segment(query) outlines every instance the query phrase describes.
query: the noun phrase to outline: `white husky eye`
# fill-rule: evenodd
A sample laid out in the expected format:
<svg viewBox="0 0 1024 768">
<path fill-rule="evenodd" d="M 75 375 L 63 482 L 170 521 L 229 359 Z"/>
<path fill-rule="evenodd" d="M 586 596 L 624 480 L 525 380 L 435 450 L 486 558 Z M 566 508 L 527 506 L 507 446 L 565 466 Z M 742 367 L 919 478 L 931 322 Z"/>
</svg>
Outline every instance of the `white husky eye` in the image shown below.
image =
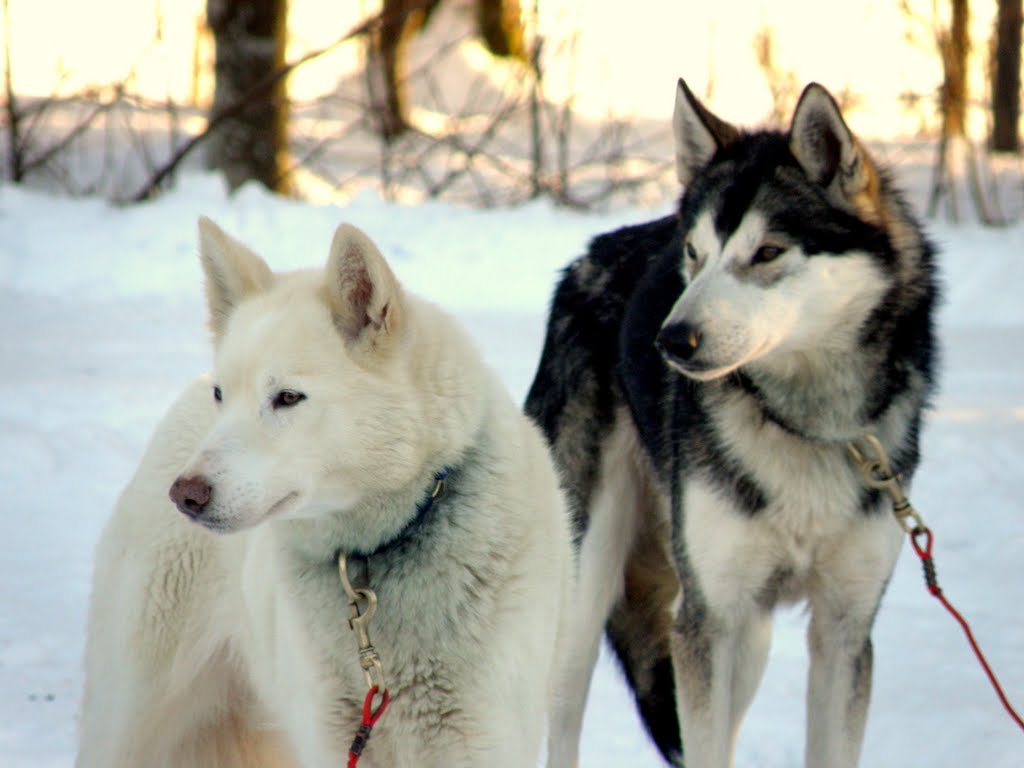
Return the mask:
<svg viewBox="0 0 1024 768">
<path fill-rule="evenodd" d="M 215 385 L 213 388 L 213 395 L 216 402 L 221 403 L 223 398 L 222 393 L 220 387 Z"/>
<path fill-rule="evenodd" d="M 761 264 L 768 263 L 775 260 L 784 253 L 786 249 L 780 246 L 762 245 L 754 254 L 751 260 L 751 264 Z"/>
<path fill-rule="evenodd" d="M 292 390 L 281 390 L 275 396 L 272 402 L 272 407 L 275 409 L 291 407 L 306 399 L 306 395 L 302 393 Z"/>
</svg>

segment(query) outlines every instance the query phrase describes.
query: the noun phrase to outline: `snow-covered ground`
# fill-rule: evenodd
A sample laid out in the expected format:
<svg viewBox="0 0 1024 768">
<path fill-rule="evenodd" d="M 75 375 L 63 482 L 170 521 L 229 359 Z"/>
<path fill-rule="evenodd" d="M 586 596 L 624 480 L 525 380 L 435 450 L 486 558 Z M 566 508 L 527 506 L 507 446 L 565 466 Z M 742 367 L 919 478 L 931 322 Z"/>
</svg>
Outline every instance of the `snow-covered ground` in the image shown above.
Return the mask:
<svg viewBox="0 0 1024 768">
<path fill-rule="evenodd" d="M 335 225 L 344 220 L 362 227 L 376 240 L 407 286 L 449 308 L 466 323 L 517 399 L 525 395 L 540 351 L 546 306 L 558 269 L 597 232 L 668 211 L 621 211 L 600 216 L 566 213 L 543 203 L 507 211 L 479 212 L 436 203 L 402 208 L 364 195 L 342 210 L 283 201 L 251 188 L 228 200 L 214 177 L 192 176 L 156 203 L 120 210 L 96 201 L 58 199 L 7 186 L 0 192 L 0 767 L 23 768 L 68 767 L 73 762 L 85 619 L 94 543 L 119 490 L 132 471 L 151 429 L 179 389 L 209 363 L 199 269 L 195 254 L 195 218 L 205 213 L 259 251 L 278 269 L 322 263 Z M 1000 231 L 936 227 L 931 231 L 941 247 L 946 301 L 940 316 L 944 361 L 941 389 L 924 436 L 924 460 L 911 497 L 935 532 L 940 583 L 969 618 L 1013 701 L 1024 708 L 1024 360 L 1024 227 Z M 1003 713 L 956 626 L 924 590 L 918 562 L 904 551 L 877 622 L 875 684 L 863 765 L 872 767 L 963 766 L 1018 768 L 1024 765 L 1024 736 Z M 738 767 L 789 768 L 802 765 L 805 672 L 804 613 L 795 608 L 779 614 L 769 670 L 740 737 Z M 582 766 L 658 766 L 612 663 L 603 658 L 592 690 L 583 739 Z"/>
</svg>

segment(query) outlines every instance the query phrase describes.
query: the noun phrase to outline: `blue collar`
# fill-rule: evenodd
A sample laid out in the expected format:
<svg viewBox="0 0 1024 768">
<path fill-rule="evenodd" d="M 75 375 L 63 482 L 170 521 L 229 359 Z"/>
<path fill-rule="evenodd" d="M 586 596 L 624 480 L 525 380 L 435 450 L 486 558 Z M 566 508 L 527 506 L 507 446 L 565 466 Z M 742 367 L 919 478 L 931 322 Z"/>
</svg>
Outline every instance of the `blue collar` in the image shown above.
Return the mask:
<svg viewBox="0 0 1024 768">
<path fill-rule="evenodd" d="M 451 472 L 451 466 L 445 466 L 435 474 L 434 480 L 435 480 L 434 486 L 430 492 L 417 504 L 416 515 L 413 519 L 406 527 L 415 523 L 417 518 L 427 513 L 432 507 L 436 499 L 441 496 L 444 490 L 444 482 Z"/>
<path fill-rule="evenodd" d="M 366 559 L 397 547 L 412 536 L 416 530 L 425 524 L 427 517 L 435 502 L 444 493 L 445 481 L 453 469 L 449 466 L 445 466 L 435 474 L 433 486 L 417 504 L 414 516 L 391 538 L 383 542 L 369 552 L 358 551 L 350 552 L 351 556 Z"/>
</svg>

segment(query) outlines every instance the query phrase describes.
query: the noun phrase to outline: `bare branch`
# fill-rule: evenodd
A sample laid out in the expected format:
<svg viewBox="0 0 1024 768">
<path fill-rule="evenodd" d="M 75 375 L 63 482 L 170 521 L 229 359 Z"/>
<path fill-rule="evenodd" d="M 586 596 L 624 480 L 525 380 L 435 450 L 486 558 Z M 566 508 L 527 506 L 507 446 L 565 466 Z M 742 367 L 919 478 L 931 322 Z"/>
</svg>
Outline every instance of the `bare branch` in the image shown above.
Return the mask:
<svg viewBox="0 0 1024 768">
<path fill-rule="evenodd" d="M 287 63 L 251 87 L 237 99 L 211 116 L 205 129 L 194 136 L 177 150 L 127 202 L 140 202 L 150 197 L 155 190 L 180 164 L 194 149 L 208 139 L 212 133 L 223 121 L 244 111 L 251 102 L 262 97 L 271 92 L 275 85 L 296 69 L 309 62 L 319 58 L 351 40 L 369 33 L 378 28 L 384 20 L 383 13 L 377 15 L 356 25 L 332 43 L 324 47 L 308 52 L 294 61 Z M 420 0 L 419 5 L 425 6 L 428 0 Z"/>
<path fill-rule="evenodd" d="M 97 104 L 87 116 L 83 119 L 70 131 L 58 141 L 24 163 L 23 170 L 26 174 L 48 163 L 68 148 L 72 143 L 86 132 L 100 115 L 109 112 L 118 101 L 119 97 L 107 102 Z"/>
</svg>

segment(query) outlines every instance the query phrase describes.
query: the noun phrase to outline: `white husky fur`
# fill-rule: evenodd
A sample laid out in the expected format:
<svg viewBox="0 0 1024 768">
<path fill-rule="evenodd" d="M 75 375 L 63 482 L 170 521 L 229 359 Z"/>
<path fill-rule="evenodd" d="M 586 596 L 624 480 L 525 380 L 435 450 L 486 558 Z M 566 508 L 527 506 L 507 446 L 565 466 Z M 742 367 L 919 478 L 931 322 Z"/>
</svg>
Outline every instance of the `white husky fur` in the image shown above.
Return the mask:
<svg viewBox="0 0 1024 768">
<path fill-rule="evenodd" d="M 98 546 L 86 657 L 86 682 L 77 768 L 339 768 L 359 724 L 366 687 L 335 561 L 337 552 L 371 552 L 399 536 L 400 544 L 356 572 L 381 601 L 368 630 L 381 657 L 393 699 L 364 751 L 361 766 L 534 766 L 540 749 L 571 586 L 572 560 L 564 503 L 543 439 L 517 408 L 457 324 L 440 309 L 403 291 L 375 246 L 352 226 L 338 228 L 325 269 L 275 275 L 260 258 L 205 219 L 200 221 L 200 248 L 216 354 L 214 373 L 189 387 L 159 425 Z M 203 478 L 212 493 L 192 522 L 168 500 L 168 488 L 178 478 Z M 443 492 L 418 526 L 406 527 L 443 466 L 452 468 Z"/>
</svg>

